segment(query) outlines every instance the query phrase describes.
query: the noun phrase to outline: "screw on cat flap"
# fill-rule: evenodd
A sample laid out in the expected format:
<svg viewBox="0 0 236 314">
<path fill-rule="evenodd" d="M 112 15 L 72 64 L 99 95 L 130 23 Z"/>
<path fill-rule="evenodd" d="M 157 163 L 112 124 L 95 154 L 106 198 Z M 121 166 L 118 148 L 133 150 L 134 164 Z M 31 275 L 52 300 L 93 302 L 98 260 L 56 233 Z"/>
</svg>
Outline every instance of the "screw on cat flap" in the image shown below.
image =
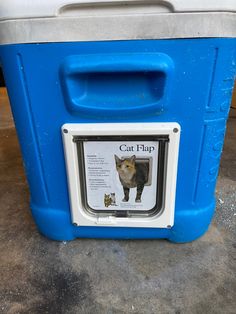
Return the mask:
<svg viewBox="0 0 236 314">
<path fill-rule="evenodd" d="M 77 238 L 108 238 L 127 239 L 164 238 L 174 242 L 189 242 L 206 233 L 214 213 L 215 203 L 214 194 L 235 75 L 236 53 L 236 5 L 234 0 L 219 1 L 155 0 L 147 3 L 143 0 L 109 0 L 92 2 L 87 0 L 69 0 L 37 1 L 31 4 L 27 0 L 2 0 L 0 6 L 0 56 L 30 188 L 32 213 L 40 232 L 51 239 L 60 240 L 71 240 Z"/>
</svg>

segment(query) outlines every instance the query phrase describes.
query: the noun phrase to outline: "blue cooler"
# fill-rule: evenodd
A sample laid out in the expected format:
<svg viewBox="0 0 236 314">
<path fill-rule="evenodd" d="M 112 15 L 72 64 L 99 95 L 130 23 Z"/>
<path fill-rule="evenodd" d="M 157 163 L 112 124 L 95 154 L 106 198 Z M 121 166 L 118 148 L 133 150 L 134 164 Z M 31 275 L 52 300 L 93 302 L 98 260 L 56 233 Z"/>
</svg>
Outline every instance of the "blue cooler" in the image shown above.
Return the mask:
<svg viewBox="0 0 236 314">
<path fill-rule="evenodd" d="M 186 242 L 194 240 L 204 234 L 208 228 L 214 213 L 215 205 L 214 194 L 235 76 L 236 52 L 236 4 L 234 0 L 216 1 L 199 1 L 177 0 L 160 1 L 128 0 L 53 0 L 49 1 L 3 0 L 0 4 L 0 61 L 3 69 L 30 189 L 32 214 L 40 232 L 49 238 L 57 240 L 71 240 L 77 238 L 98 238 L 131 239 L 164 238 L 174 242 Z"/>
</svg>

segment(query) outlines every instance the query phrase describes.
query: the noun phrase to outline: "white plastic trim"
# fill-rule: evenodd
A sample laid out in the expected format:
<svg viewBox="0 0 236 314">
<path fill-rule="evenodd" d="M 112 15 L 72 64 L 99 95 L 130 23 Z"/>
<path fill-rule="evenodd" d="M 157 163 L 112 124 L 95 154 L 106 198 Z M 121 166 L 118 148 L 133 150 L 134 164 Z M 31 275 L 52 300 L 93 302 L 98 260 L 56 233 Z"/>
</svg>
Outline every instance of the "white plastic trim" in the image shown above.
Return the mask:
<svg viewBox="0 0 236 314">
<path fill-rule="evenodd" d="M 24 19 L 5 21 L 0 22 L 0 44 L 35 43 L 60 42 L 121 40 L 179 38 L 196 38 L 219 37 L 236 37 L 236 13 L 163 13 L 161 14 L 137 14 L 98 16 L 65 17 L 34 19 Z"/>
<path fill-rule="evenodd" d="M 236 12 L 236 0 L 101 0 L 29 0 L 0 0 L 0 20 L 7 19 L 46 17 L 56 17 L 63 13 L 65 7 L 70 7 L 70 11 L 74 11 L 74 15 L 79 15 L 81 7 L 86 6 L 92 8 L 112 4 L 115 10 L 117 6 L 121 6 L 125 4 L 132 6 L 135 14 L 135 5 L 140 4 L 146 7 L 150 5 L 160 7 L 160 12 L 163 12 L 164 6 L 173 12 L 208 12 L 212 11 L 217 12 L 221 11 L 228 12 Z"/>
<path fill-rule="evenodd" d="M 62 130 L 64 147 L 67 171 L 69 193 L 72 218 L 72 222 L 80 226 L 102 226 L 125 227 L 144 227 L 151 228 L 155 227 L 162 228 L 167 228 L 167 226 L 173 226 L 174 222 L 175 199 L 176 185 L 177 170 L 179 146 L 180 132 L 180 125 L 177 123 L 115 123 L 109 124 L 66 124 L 62 126 Z M 73 136 L 78 135 L 90 136 L 95 135 L 109 135 L 151 135 L 156 134 L 158 135 L 169 134 L 169 141 L 167 161 L 166 183 L 164 209 L 161 214 L 153 217 L 141 218 L 124 218 L 112 217 L 98 218 L 88 215 L 83 208 L 83 204 L 80 193 L 81 189 L 79 175 L 78 158 L 76 145 L 73 141 Z M 175 133 L 172 129 L 178 128 L 179 132 Z M 69 132 L 63 133 L 64 128 Z"/>
</svg>

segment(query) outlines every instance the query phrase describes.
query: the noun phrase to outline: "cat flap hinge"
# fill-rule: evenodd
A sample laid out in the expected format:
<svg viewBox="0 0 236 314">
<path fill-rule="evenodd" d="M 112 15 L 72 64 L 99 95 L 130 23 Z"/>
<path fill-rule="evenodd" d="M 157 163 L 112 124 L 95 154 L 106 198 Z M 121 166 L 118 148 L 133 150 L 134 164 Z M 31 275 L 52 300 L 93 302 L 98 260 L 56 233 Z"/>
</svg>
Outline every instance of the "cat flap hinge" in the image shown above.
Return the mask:
<svg viewBox="0 0 236 314">
<path fill-rule="evenodd" d="M 128 211 L 122 211 L 124 210 L 120 211 L 116 211 L 115 213 L 115 216 L 120 218 L 124 218 L 128 217 Z"/>
<path fill-rule="evenodd" d="M 140 141 L 145 140 L 154 141 L 165 142 L 169 142 L 169 136 L 167 135 L 153 135 L 149 134 L 151 135 L 135 135 L 131 136 L 123 135 L 118 135 L 98 136 L 73 136 L 73 137 L 72 141 L 75 143 L 81 143 L 89 141 L 110 141 L 108 142 L 117 141 L 129 141 L 136 140 Z"/>
</svg>

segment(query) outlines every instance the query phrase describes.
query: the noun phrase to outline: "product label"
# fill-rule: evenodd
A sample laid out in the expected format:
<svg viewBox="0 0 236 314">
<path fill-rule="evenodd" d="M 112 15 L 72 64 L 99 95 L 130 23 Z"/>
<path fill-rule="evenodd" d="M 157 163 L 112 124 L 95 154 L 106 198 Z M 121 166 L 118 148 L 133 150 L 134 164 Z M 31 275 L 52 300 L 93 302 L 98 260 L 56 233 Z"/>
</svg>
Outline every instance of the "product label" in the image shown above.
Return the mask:
<svg viewBox="0 0 236 314">
<path fill-rule="evenodd" d="M 84 150 L 85 174 L 87 203 L 90 208 L 94 210 L 151 210 L 156 206 L 157 198 L 157 180 L 158 158 L 158 141 L 88 141 L 83 143 Z"/>
</svg>

